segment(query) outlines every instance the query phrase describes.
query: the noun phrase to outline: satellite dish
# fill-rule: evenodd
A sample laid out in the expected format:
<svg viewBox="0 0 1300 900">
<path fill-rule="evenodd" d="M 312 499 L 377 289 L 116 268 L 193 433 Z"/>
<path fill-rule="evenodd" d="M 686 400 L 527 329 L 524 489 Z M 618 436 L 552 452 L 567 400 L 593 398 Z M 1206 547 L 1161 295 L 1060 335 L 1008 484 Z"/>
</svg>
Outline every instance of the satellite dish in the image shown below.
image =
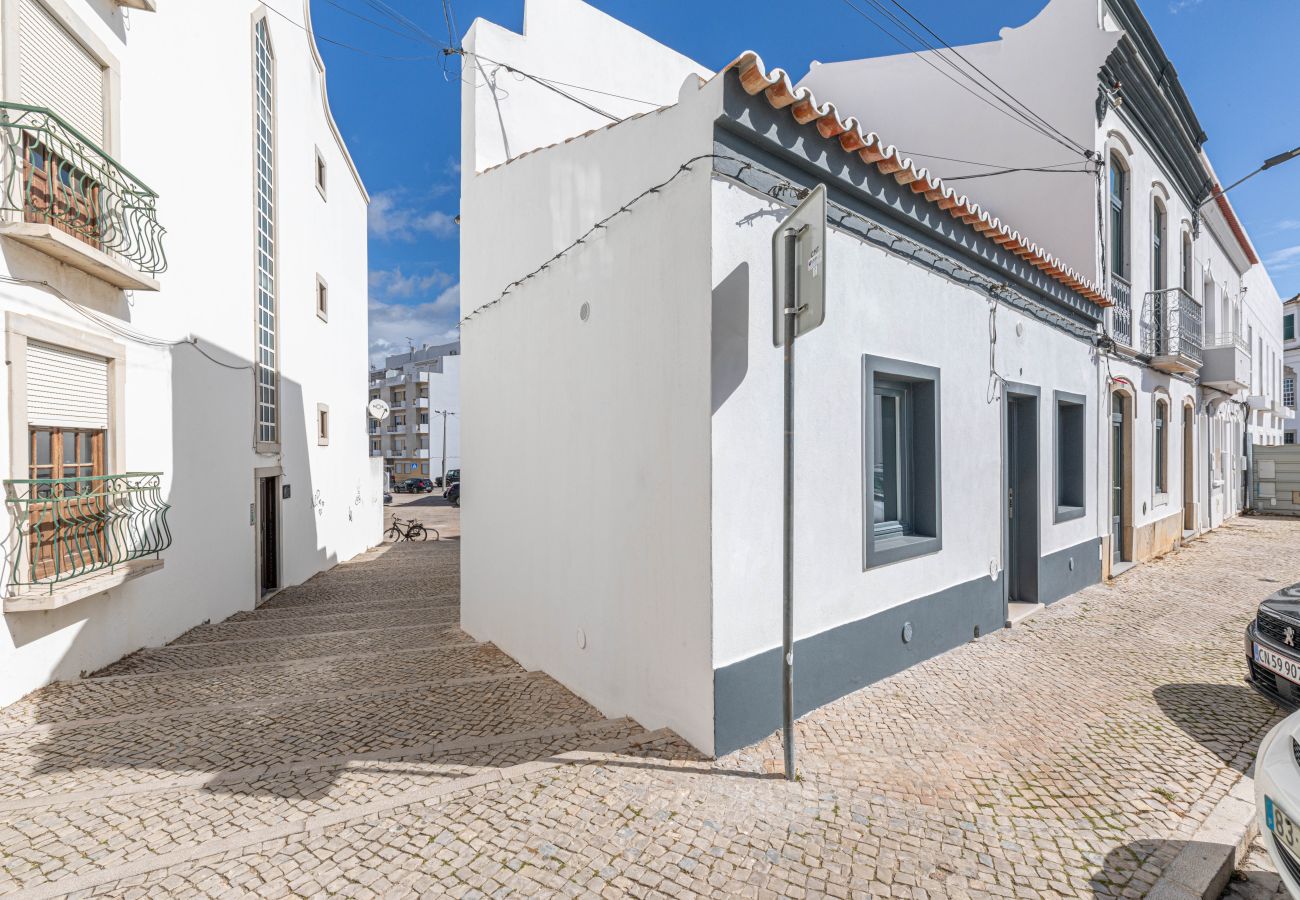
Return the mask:
<svg viewBox="0 0 1300 900">
<path fill-rule="evenodd" d="M 376 398 L 369 401 L 367 408 L 369 415 L 374 419 L 381 421 L 386 420 L 390 414 L 390 407 L 386 401 Z"/>
</svg>

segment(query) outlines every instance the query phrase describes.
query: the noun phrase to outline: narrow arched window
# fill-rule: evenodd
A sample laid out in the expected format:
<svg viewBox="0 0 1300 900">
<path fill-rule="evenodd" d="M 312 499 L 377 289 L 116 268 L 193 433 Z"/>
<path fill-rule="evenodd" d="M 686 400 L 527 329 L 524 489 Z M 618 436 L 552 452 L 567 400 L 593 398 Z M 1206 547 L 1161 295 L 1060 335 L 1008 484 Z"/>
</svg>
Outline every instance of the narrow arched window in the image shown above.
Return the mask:
<svg viewBox="0 0 1300 900">
<path fill-rule="evenodd" d="M 1182 234 L 1181 257 L 1181 286 L 1190 296 L 1193 292 L 1193 245 L 1190 233 L 1185 230 Z"/>
<path fill-rule="evenodd" d="M 1127 245 L 1128 238 L 1127 215 L 1128 172 L 1117 154 L 1112 154 L 1110 161 L 1110 236 L 1111 240 L 1110 255 L 1110 271 L 1121 279 L 1126 277 Z"/>
<path fill-rule="evenodd" d="M 1153 204 L 1152 225 L 1152 290 L 1157 291 L 1163 290 L 1166 286 L 1165 278 L 1167 269 L 1165 232 L 1166 228 L 1166 215 L 1164 205 L 1157 199 Z"/>
</svg>

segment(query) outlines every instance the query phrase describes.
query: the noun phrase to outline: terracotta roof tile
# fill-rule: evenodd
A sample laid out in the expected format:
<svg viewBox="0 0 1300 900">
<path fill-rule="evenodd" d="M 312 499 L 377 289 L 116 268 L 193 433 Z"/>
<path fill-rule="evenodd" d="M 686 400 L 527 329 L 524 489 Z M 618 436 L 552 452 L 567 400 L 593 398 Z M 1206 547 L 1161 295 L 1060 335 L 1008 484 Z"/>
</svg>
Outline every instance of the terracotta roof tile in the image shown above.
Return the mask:
<svg viewBox="0 0 1300 900">
<path fill-rule="evenodd" d="M 790 108 L 793 117 L 800 126 L 815 122 L 819 134 L 826 139 L 836 138 L 846 152 L 857 152 L 863 163 L 876 166 L 882 174 L 892 174 L 899 183 L 905 185 L 954 217 L 966 223 L 1051 277 L 1099 306 L 1109 306 L 1113 303 L 1103 289 L 981 208 L 975 201 L 965 195 L 959 195 L 926 169 L 917 167 L 873 132 L 864 131 L 855 117 L 842 118 L 833 103 L 820 104 L 808 88 L 795 88 L 785 71 L 778 68 L 767 71 L 760 57 L 748 50 L 723 69 L 722 74 L 735 69 L 742 86 L 750 95 L 764 94 L 768 102 L 776 109 Z M 1235 232 L 1241 235 L 1240 226 L 1226 205 L 1226 198 L 1220 198 L 1220 204 Z"/>
<path fill-rule="evenodd" d="M 1259 259 L 1231 205 L 1218 183 L 1214 183 L 1212 190 L 1217 205 L 1251 265 L 1255 265 L 1260 263 Z"/>
</svg>

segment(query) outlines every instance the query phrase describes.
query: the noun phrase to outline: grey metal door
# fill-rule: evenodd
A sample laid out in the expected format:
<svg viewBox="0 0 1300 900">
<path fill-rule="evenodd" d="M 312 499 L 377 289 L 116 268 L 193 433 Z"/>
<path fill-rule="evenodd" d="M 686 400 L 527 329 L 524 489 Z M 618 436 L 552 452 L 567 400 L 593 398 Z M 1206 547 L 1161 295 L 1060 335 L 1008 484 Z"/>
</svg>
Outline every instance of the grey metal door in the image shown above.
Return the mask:
<svg viewBox="0 0 1300 900">
<path fill-rule="evenodd" d="M 1010 602 L 1038 603 L 1038 563 L 1039 555 L 1037 397 L 1011 395 L 1007 401 L 1007 473 L 1008 598 Z"/>
</svg>

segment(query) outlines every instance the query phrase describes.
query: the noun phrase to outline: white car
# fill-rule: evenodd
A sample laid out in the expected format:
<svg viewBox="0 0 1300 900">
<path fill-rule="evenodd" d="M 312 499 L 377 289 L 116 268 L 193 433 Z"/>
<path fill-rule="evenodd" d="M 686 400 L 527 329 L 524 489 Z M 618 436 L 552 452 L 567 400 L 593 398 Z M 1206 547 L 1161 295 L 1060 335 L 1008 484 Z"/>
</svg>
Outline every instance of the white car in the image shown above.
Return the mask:
<svg viewBox="0 0 1300 900">
<path fill-rule="evenodd" d="M 1258 823 L 1262 841 L 1291 897 L 1300 899 L 1300 741 L 1300 712 L 1289 716 L 1271 730 L 1262 741 L 1256 760 L 1254 784 L 1256 799 Z"/>
</svg>

